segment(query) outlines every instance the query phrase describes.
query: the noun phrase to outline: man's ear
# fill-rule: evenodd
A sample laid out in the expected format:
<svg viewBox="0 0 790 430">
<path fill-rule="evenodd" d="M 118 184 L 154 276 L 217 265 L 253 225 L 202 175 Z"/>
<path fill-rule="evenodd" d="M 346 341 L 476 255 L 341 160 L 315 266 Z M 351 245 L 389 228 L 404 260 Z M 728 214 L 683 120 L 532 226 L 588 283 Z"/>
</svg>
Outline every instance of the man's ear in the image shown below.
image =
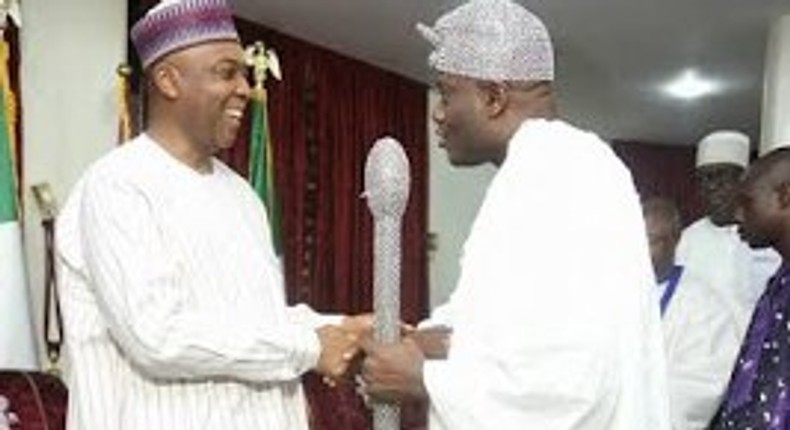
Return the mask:
<svg viewBox="0 0 790 430">
<path fill-rule="evenodd" d="M 178 69 L 172 64 L 166 62 L 155 66 L 150 75 L 150 78 L 157 89 L 166 99 L 176 99 L 180 93 L 180 75 Z"/>
<path fill-rule="evenodd" d="M 484 108 L 489 118 L 499 117 L 506 109 L 510 100 L 510 95 L 506 86 L 502 83 L 488 82 L 480 82 L 479 87 L 482 94 L 484 104 Z"/>
<path fill-rule="evenodd" d="M 776 191 L 780 208 L 785 209 L 790 208 L 790 181 L 783 181 L 775 187 L 775 191 Z"/>
</svg>

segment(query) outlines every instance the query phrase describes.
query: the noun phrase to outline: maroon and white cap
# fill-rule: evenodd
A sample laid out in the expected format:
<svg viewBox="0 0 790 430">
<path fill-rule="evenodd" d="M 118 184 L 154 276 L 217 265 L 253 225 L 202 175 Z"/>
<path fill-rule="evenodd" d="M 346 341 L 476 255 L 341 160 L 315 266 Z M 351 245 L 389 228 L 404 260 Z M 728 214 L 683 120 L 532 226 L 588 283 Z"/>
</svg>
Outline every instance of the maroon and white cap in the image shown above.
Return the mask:
<svg viewBox="0 0 790 430">
<path fill-rule="evenodd" d="M 130 36 L 144 69 L 168 54 L 187 47 L 212 41 L 229 40 L 240 40 L 233 21 L 232 12 L 224 0 L 162 0 L 159 4 L 152 8 L 139 20 L 132 27 Z"/>
</svg>

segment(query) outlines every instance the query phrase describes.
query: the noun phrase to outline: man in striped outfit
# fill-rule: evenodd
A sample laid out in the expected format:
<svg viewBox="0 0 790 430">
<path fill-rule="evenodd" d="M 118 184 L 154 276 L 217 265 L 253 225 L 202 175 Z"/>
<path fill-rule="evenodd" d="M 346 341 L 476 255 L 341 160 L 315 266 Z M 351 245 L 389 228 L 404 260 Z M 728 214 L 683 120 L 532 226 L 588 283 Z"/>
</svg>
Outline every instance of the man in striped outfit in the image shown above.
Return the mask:
<svg viewBox="0 0 790 430">
<path fill-rule="evenodd" d="M 234 142 L 250 92 L 242 50 L 230 11 L 222 0 L 170 0 L 157 5 L 133 27 L 131 36 L 146 74 L 148 123 L 145 131 L 93 164 L 77 184 L 58 222 L 58 255 L 67 350 L 71 365 L 68 428 L 72 430 L 280 429 L 307 429 L 306 407 L 299 376 L 312 369 L 333 378 L 342 374 L 357 349 L 355 338 L 366 328 L 366 319 L 319 315 L 305 306 L 287 307 L 280 264 L 273 250 L 264 206 L 248 184 L 213 155 Z"/>
</svg>

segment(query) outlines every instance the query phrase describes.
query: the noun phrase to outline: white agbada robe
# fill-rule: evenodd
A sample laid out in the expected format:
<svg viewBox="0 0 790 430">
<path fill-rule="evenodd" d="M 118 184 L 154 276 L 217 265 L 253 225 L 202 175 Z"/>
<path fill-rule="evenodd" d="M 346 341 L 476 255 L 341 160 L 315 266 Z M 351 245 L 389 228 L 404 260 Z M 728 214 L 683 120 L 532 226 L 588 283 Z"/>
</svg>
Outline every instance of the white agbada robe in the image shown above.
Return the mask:
<svg viewBox="0 0 790 430">
<path fill-rule="evenodd" d="M 673 430 L 704 430 L 717 410 L 728 383 L 740 345 L 740 334 L 731 309 L 718 291 L 709 287 L 690 270 L 684 269 L 672 298 L 669 302 L 662 320 L 665 340 L 670 398 L 670 410 Z"/>
<path fill-rule="evenodd" d="M 279 263 L 270 244 L 269 230 L 263 206 L 246 182 L 218 160 L 212 160 L 213 173 L 201 174 L 176 160 L 144 134 L 97 161 L 76 185 L 57 223 L 57 245 L 67 353 L 71 363 L 68 426 L 69 430 L 307 429 L 306 408 L 299 377 L 316 364 L 321 348 L 314 328 L 338 318 L 320 317 L 305 306 L 287 307 Z"/>
<path fill-rule="evenodd" d="M 507 158 L 491 183 L 464 247 L 459 283 L 440 319 L 450 319 L 453 332 L 448 359 L 425 361 L 424 381 L 431 400 L 431 429 L 664 430 L 669 428 L 666 376 L 659 314 L 654 295 L 654 283 L 639 200 L 629 173 L 610 148 L 594 134 L 583 132 L 561 121 L 527 120 L 510 141 Z"/>
<path fill-rule="evenodd" d="M 720 227 L 712 223 L 708 217 L 696 221 L 684 229 L 676 251 L 676 261 L 691 270 L 712 288 L 717 290 L 734 310 L 739 332 L 739 339 L 742 339 L 749 324 L 755 305 L 765 288 L 769 279 L 778 269 L 781 263 L 781 257 L 772 249 L 753 250 L 739 236 L 735 225 Z"/>
</svg>

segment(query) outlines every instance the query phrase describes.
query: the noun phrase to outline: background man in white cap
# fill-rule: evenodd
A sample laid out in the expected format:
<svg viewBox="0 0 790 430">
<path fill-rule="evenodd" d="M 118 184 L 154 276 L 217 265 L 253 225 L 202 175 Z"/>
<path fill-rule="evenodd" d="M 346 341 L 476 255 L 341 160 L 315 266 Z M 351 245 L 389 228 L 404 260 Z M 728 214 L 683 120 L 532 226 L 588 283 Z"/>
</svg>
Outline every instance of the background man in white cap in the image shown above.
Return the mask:
<svg viewBox="0 0 790 430">
<path fill-rule="evenodd" d="M 693 271 L 675 262 L 675 250 L 682 228 L 680 213 L 674 203 L 662 197 L 652 197 L 642 202 L 655 277 L 658 284 L 667 362 L 671 421 L 673 430 L 701 430 L 706 428 L 717 409 L 727 384 L 740 343 L 740 338 L 734 316 L 719 292 L 705 284 Z"/>
<path fill-rule="evenodd" d="M 356 348 L 355 337 L 370 327 L 365 318 L 348 318 L 320 316 L 305 306 L 287 307 L 280 265 L 273 251 L 264 207 L 246 182 L 212 155 L 233 144 L 250 93 L 242 49 L 229 10 L 223 0 L 164 1 L 135 24 L 131 35 L 147 77 L 148 122 L 146 131 L 93 164 L 75 187 L 58 222 L 58 250 L 67 351 L 71 364 L 68 428 L 72 430 L 171 430 L 175 429 L 304 430 L 308 428 L 300 376 L 311 368 L 335 378 L 343 373 Z"/>
<path fill-rule="evenodd" d="M 553 50 L 547 30 L 537 17 L 511 0 L 472 0 L 438 19 L 434 27 L 419 27 L 434 47 L 429 63 L 436 72 L 441 100 L 432 113 L 451 163 L 457 166 L 491 163 L 499 167 L 465 244 L 459 281 L 442 318 L 453 330 L 446 359 L 428 359 L 411 336 L 396 344 L 362 343 L 368 355 L 362 369 L 363 388 L 374 401 L 403 401 L 413 398 L 430 398 L 432 429 L 566 429 L 653 430 L 669 428 L 665 370 L 660 327 L 643 219 L 630 174 L 604 141 L 555 117 Z"/>
<path fill-rule="evenodd" d="M 738 182 L 749 162 L 750 144 L 748 136 L 736 131 L 722 130 L 707 135 L 698 144 L 696 160 L 696 174 L 706 215 L 689 226 L 683 231 L 676 254 L 678 262 L 692 270 L 726 299 L 735 316 L 741 339 L 748 325 L 755 303 L 764 289 L 769 278 L 777 269 L 781 259 L 773 250 L 753 250 L 738 236 L 735 215 L 735 194 Z"/>
</svg>

